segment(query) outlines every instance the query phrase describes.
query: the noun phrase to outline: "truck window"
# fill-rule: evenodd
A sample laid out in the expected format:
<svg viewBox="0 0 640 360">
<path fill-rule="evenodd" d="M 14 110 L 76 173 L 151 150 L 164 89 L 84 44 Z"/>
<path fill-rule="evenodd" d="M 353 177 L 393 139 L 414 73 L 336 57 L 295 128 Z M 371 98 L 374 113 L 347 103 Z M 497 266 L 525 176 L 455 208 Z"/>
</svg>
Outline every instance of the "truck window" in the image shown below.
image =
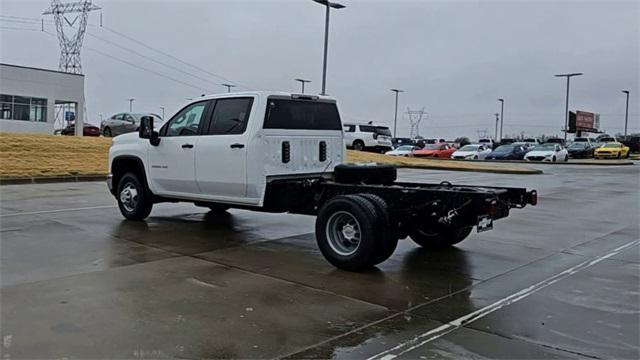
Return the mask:
<svg viewBox="0 0 640 360">
<path fill-rule="evenodd" d="M 361 132 L 365 132 L 374 133 L 375 132 L 375 128 L 374 126 L 366 125 L 360 125 L 360 130 Z"/>
<path fill-rule="evenodd" d="M 241 134 L 245 132 L 253 101 L 253 98 L 230 98 L 228 99 L 220 99 L 216 101 L 212 117 L 207 134 L 212 135 L 237 134 Z"/>
<path fill-rule="evenodd" d="M 355 125 L 345 125 L 344 127 L 344 131 L 347 132 L 355 132 Z"/>
<path fill-rule="evenodd" d="M 279 99 L 269 99 L 267 106 L 264 124 L 264 129 L 294 129 L 317 130 L 342 130 L 341 123 L 336 104 L 331 102 Z"/>
<path fill-rule="evenodd" d="M 200 122 L 207 102 L 200 102 L 189 105 L 172 118 L 160 134 L 163 136 L 184 136 L 197 135 Z"/>
</svg>

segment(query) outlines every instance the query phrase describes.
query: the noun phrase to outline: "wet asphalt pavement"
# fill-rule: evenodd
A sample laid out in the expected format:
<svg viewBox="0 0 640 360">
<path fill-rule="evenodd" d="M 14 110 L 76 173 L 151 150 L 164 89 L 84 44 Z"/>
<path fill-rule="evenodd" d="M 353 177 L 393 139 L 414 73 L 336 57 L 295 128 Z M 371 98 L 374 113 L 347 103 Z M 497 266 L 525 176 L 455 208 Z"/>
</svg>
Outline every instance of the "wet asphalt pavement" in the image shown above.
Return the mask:
<svg viewBox="0 0 640 360">
<path fill-rule="evenodd" d="M 1 256 L 1 312 L 2 358 L 270 358 L 279 357 L 302 358 L 636 358 L 640 357 L 640 245 L 639 210 L 640 166 L 543 166 L 544 175 L 515 175 L 411 170 L 400 171 L 401 180 L 529 187 L 539 190 L 539 206 L 512 211 L 511 216 L 495 223 L 493 232 L 475 233 L 450 251 L 430 252 L 421 249 L 410 240 L 401 241 L 393 257 L 373 271 L 361 274 L 338 271 L 325 262 L 315 245 L 313 217 L 234 210 L 218 216 L 189 204 L 157 204 L 147 222 L 124 221 L 103 182 L 0 186 Z"/>
</svg>

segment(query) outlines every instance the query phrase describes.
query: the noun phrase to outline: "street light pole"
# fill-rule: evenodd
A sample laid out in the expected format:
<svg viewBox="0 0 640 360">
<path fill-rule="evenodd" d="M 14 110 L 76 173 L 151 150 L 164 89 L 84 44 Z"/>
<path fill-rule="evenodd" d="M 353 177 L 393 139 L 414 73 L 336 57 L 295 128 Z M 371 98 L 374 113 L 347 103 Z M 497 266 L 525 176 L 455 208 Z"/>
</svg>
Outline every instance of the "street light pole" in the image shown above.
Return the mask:
<svg viewBox="0 0 640 360">
<path fill-rule="evenodd" d="M 333 2 L 328 1 L 330 0 L 313 0 L 313 1 L 323 5 L 326 7 L 325 20 L 324 48 L 323 67 L 322 82 L 322 86 L 321 95 L 326 95 L 326 74 L 327 66 L 328 44 L 329 29 L 330 15 L 330 8 L 339 9 L 345 8 L 346 6 L 339 3 Z"/>
<path fill-rule="evenodd" d="M 626 94 L 626 102 L 625 121 L 624 133 L 625 139 L 627 135 L 628 121 L 629 103 L 629 96 L 630 92 L 627 90 L 622 90 L 622 92 Z"/>
<path fill-rule="evenodd" d="M 564 140 L 566 144 L 568 130 L 569 108 L 569 98 L 570 82 L 570 78 L 574 76 L 579 76 L 584 74 L 582 73 L 570 73 L 566 74 L 557 74 L 553 76 L 558 77 L 566 77 L 567 81 L 566 90 L 566 96 L 565 117 L 564 136 Z"/>
<path fill-rule="evenodd" d="M 293 79 L 301 83 L 301 93 L 304 94 L 305 90 L 305 83 L 310 83 L 311 81 L 312 80 L 307 80 L 299 78 Z"/>
<path fill-rule="evenodd" d="M 498 136 L 498 132 L 499 118 L 499 113 L 495 113 L 496 121 L 495 130 L 495 134 L 494 138 L 497 143 Z"/>
<path fill-rule="evenodd" d="M 162 119 L 164 122 L 165 116 L 165 107 L 161 106 L 162 107 L 158 107 L 162 110 Z"/>
<path fill-rule="evenodd" d="M 224 83 L 225 84 L 221 84 L 219 85 L 227 87 L 228 93 L 232 92 L 231 91 L 231 88 L 236 87 L 236 85 Z"/>
<path fill-rule="evenodd" d="M 131 98 L 129 100 L 128 98 L 129 104 L 129 112 L 132 112 L 132 106 L 133 102 L 137 99 Z"/>
<path fill-rule="evenodd" d="M 400 92 L 404 92 L 404 90 L 396 89 L 389 89 L 394 92 L 395 92 L 395 107 L 394 124 L 394 128 L 393 137 L 396 138 L 397 119 L 398 107 L 398 95 Z"/>
<path fill-rule="evenodd" d="M 500 122 L 500 141 L 502 140 L 503 134 L 504 116 L 503 118 L 504 104 L 504 99 L 500 98 L 501 99 L 496 99 L 501 103 Z"/>
</svg>

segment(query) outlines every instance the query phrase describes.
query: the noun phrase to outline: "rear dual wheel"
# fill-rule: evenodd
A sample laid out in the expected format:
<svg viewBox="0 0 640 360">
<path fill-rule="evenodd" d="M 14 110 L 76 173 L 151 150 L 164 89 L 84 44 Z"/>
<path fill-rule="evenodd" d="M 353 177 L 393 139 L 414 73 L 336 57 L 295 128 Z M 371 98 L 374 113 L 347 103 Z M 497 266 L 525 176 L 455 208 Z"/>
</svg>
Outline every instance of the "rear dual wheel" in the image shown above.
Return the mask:
<svg viewBox="0 0 640 360">
<path fill-rule="evenodd" d="M 393 252 L 397 245 L 397 237 L 389 225 L 389 221 L 386 202 L 378 196 L 369 194 L 360 194 L 358 195 L 343 195 L 337 196 L 327 201 L 320 210 L 316 220 L 316 237 L 319 249 L 328 262 L 341 269 L 351 271 L 363 271 L 387 259 Z"/>
<path fill-rule="evenodd" d="M 447 248 L 464 240 L 472 231 L 473 227 L 455 228 L 441 225 L 439 226 L 426 226 L 416 229 L 410 233 L 411 239 L 419 245 L 425 248 L 437 250 Z"/>
</svg>

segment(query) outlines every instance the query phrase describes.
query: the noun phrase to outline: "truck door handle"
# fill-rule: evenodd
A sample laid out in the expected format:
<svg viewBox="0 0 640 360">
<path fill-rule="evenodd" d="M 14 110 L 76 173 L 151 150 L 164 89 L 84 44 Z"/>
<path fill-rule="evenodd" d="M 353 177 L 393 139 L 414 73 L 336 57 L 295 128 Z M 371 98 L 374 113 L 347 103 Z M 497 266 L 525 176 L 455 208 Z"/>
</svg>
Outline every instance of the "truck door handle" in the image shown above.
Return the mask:
<svg viewBox="0 0 640 360">
<path fill-rule="evenodd" d="M 194 147 L 194 145 L 192 144 L 183 144 L 182 147 L 184 149 L 189 148 L 189 149 Z"/>
<path fill-rule="evenodd" d="M 233 143 L 235 144 L 232 144 L 231 143 L 230 148 L 234 149 L 232 148 L 244 148 L 245 145 L 243 144 L 237 143 Z"/>
</svg>

